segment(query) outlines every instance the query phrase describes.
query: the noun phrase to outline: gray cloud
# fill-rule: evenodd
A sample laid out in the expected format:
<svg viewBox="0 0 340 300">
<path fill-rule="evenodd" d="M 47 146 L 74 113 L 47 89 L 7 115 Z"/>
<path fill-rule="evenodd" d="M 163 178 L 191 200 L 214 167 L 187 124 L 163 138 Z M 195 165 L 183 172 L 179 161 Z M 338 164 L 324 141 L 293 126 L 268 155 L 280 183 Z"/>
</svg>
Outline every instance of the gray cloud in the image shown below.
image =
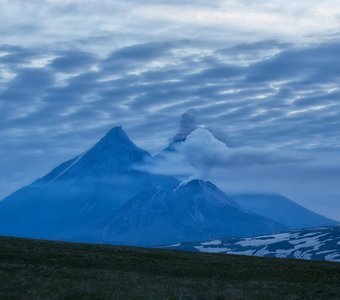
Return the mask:
<svg viewBox="0 0 340 300">
<path fill-rule="evenodd" d="M 285 151 L 313 151 L 316 157 L 328 156 L 329 151 L 339 150 L 340 119 L 339 60 L 336 54 L 339 49 L 339 42 L 300 46 L 272 41 L 245 45 L 202 49 L 199 44 L 186 41 L 144 43 L 112 50 L 106 56 L 84 50 L 70 51 L 47 48 L 36 49 L 16 46 L 1 46 L 0 51 L 7 53 L 0 57 L 0 63 L 4 71 L 0 72 L 0 122 L 1 156 L 7 160 L 0 162 L 0 178 L 8 178 L 10 189 L 6 188 L 6 183 L 2 184 L 2 196 L 24 183 L 46 172 L 56 164 L 81 152 L 91 145 L 113 125 L 121 123 L 131 136 L 141 146 L 155 153 L 167 145 L 168 138 L 176 134 L 178 116 L 190 109 L 194 109 L 200 124 L 204 124 L 231 146 L 246 149 L 250 147 L 258 149 L 266 148 L 277 149 L 281 154 Z M 279 178 L 274 180 L 275 162 L 280 162 L 280 158 L 275 155 L 258 156 L 255 151 L 244 157 L 233 156 L 232 161 L 249 165 L 250 171 L 259 176 L 251 165 L 254 161 L 266 165 L 264 174 L 273 180 L 263 180 L 262 186 L 275 186 L 278 191 L 297 196 L 299 201 L 308 203 L 309 196 L 292 184 L 283 187 Z M 295 164 L 300 165 L 304 184 L 319 172 L 319 179 L 333 198 L 340 193 L 336 184 L 337 172 L 314 167 L 309 173 L 299 159 Z M 235 171 L 234 177 L 228 175 L 225 179 L 234 182 L 245 173 Z M 182 128 L 195 128 L 193 121 Z M 289 174 L 289 167 L 285 166 L 285 174 Z"/>
<path fill-rule="evenodd" d="M 73 72 L 82 71 L 87 67 L 93 65 L 96 61 L 96 56 L 90 53 L 85 52 L 81 51 L 62 51 L 64 52 L 60 52 L 58 57 L 53 60 L 49 65 L 51 67 L 57 72 L 61 72 L 66 73 Z"/>
<path fill-rule="evenodd" d="M 231 0 L 219 1 L 198 0 L 194 1 L 178 1 L 150 0 L 142 3 L 135 0 L 124 1 L 112 0 L 99 0 L 95 2 L 88 0 L 77 1 L 73 0 L 47 1 L 28 0 L 24 1 L 15 0 L 11 1 L 4 0 L 1 6 L 0 16 L 2 23 L 0 30 L 3 43 L 39 48 L 52 47 L 59 50 L 82 48 L 81 50 L 98 52 L 102 55 L 117 49 L 132 45 L 185 39 L 189 37 L 209 49 L 218 47 L 222 50 L 232 45 L 242 44 L 243 49 L 251 47 L 256 50 L 250 50 L 246 55 L 244 50 L 234 51 L 232 55 L 233 59 L 253 60 L 263 56 L 260 52 L 267 46 L 263 40 L 268 40 L 273 50 L 280 48 L 287 43 L 306 43 L 322 41 L 338 38 L 338 31 L 340 22 L 338 17 L 339 13 L 335 0 L 326 0 L 322 2 L 311 2 L 305 0 L 293 5 L 289 2 L 281 0 L 254 2 L 246 0 L 238 1 Z M 271 40 L 280 38 L 276 45 Z"/>
</svg>

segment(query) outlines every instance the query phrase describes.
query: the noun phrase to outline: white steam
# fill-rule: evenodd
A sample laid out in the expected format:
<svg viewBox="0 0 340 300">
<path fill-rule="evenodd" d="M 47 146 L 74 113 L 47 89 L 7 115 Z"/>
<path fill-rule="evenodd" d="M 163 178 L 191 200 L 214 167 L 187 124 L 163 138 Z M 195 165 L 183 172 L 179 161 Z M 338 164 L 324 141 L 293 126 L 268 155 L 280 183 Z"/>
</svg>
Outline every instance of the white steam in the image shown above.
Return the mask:
<svg viewBox="0 0 340 300">
<path fill-rule="evenodd" d="M 305 159 L 295 153 L 279 151 L 274 153 L 272 150 L 258 149 L 248 147 L 228 148 L 226 144 L 215 138 L 211 132 L 203 128 L 197 128 L 188 135 L 185 140 L 173 144 L 172 151 L 164 151 L 154 159 L 153 163 L 147 167 L 147 170 L 154 173 L 176 176 L 183 180 L 195 178 L 206 180 L 210 180 L 218 173 L 224 172 L 224 177 L 228 177 L 228 173 L 233 172 L 237 169 L 237 171 L 253 168 L 262 168 L 277 165 L 288 165 Z"/>
</svg>

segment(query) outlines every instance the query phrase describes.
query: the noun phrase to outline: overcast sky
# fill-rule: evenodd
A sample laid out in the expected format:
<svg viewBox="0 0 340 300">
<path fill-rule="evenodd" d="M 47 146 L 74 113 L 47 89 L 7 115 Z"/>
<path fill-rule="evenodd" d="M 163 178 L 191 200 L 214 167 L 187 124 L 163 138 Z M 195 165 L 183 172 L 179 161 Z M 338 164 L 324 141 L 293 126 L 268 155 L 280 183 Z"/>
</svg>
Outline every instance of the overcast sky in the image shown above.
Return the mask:
<svg viewBox="0 0 340 300">
<path fill-rule="evenodd" d="M 234 165 L 221 170 L 218 182 L 225 176 L 223 188 L 227 191 L 230 186 L 251 190 L 256 177 L 261 190 L 275 191 L 286 194 L 294 200 L 325 215 L 340 219 L 340 85 L 340 0 L 310 1 L 262 1 L 236 0 L 215 1 L 157 0 L 142 1 L 82 0 L 0 0 L 0 198 L 43 175 L 59 163 L 80 153 L 93 144 L 114 125 L 121 125 L 138 145 L 154 154 L 167 145 L 169 139 L 176 133 L 180 115 L 190 109 L 196 110 L 197 122 L 212 129 L 230 147 L 244 149 L 250 147 L 266 153 L 291 153 L 308 158 L 308 162 L 298 159 L 283 165 L 275 163 L 270 169 L 251 166 L 241 173 Z M 230 177 L 231 170 L 236 176 Z"/>
</svg>

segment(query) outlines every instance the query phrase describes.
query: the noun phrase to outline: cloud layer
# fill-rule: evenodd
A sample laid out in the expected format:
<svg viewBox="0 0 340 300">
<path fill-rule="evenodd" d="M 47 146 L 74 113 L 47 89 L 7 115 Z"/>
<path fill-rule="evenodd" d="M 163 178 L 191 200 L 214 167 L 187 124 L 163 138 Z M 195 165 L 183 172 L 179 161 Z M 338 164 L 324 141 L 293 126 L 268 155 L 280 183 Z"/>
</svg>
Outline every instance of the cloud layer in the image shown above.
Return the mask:
<svg viewBox="0 0 340 300">
<path fill-rule="evenodd" d="M 340 148 L 340 106 L 339 98 L 340 64 L 339 13 L 337 1 L 328 0 L 323 2 L 297 1 L 218 1 L 212 4 L 207 1 L 166 1 L 156 0 L 141 4 L 137 1 L 74 1 L 0 0 L 1 35 L 0 54 L 0 157 L 0 197 L 42 175 L 58 163 L 84 151 L 114 125 L 122 124 L 132 138 L 141 146 L 154 153 L 160 151 L 176 133 L 178 116 L 191 109 L 195 111 L 200 125 L 205 125 L 230 147 L 272 149 L 279 151 L 301 151 L 311 153 L 320 161 L 328 157 L 338 161 L 336 154 Z M 327 186 L 327 196 L 319 192 L 319 200 L 311 201 L 309 197 L 288 184 L 283 191 L 317 207 L 317 203 L 326 198 L 334 204 L 339 203 L 340 192 L 336 185 Z M 330 182 L 338 182 L 339 176 L 337 165 L 327 161 L 327 168 L 320 165 L 319 181 L 326 172 Z M 181 134 L 197 125 L 190 116 L 184 119 Z"/>
<path fill-rule="evenodd" d="M 239 41 L 246 40 L 250 41 L 280 37 L 295 41 L 318 40 L 338 33 L 340 22 L 339 16 L 340 12 L 338 0 L 310 1 L 304 0 L 298 2 L 294 1 L 272 0 L 259 1 L 239 0 L 209 1 L 205 0 L 187 1 L 178 1 L 150 0 L 143 2 L 132 0 L 121 1 L 113 0 L 99 0 L 95 2 L 88 0 L 48 0 L 44 1 L 32 0 L 0 0 L 0 16 L 2 23 L 0 31 L 3 43 L 18 44 L 23 45 L 54 44 L 56 48 L 66 44 L 75 45 L 95 49 L 108 50 L 113 43 L 117 47 L 148 41 L 159 41 L 170 35 L 172 39 L 185 39 L 189 37 L 195 40 L 205 41 L 210 40 L 216 43 L 227 40 Z"/>
</svg>

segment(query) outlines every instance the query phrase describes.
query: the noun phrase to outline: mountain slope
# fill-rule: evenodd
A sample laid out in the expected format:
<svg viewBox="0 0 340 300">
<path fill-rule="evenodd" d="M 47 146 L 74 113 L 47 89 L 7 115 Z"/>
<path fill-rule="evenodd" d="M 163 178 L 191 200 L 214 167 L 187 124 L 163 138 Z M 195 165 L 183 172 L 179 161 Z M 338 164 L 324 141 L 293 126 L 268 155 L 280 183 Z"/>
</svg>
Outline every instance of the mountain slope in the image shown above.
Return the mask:
<svg viewBox="0 0 340 300">
<path fill-rule="evenodd" d="M 149 154 L 132 143 L 121 127 L 116 127 L 85 153 L 60 165 L 45 176 L 32 184 L 21 189 L 0 202 L 0 234 L 27 237 L 33 237 L 55 239 L 63 239 L 65 233 L 76 229 L 81 226 L 85 227 L 110 214 L 132 197 L 144 190 L 156 187 L 164 190 L 173 189 L 178 185 L 177 180 L 171 177 L 153 174 L 135 170 L 134 165 L 143 163 L 144 159 L 150 158 Z"/>
<path fill-rule="evenodd" d="M 209 238 L 223 236 L 249 236 L 264 233 L 271 233 L 284 230 L 286 227 L 269 219 L 254 214 L 243 209 L 230 199 L 213 184 L 199 180 L 193 180 L 171 192 L 166 192 L 153 189 L 138 195 L 121 207 L 117 213 L 98 222 L 93 229 L 93 233 L 101 232 L 96 241 L 115 244 L 136 245 L 150 246 L 163 244 L 168 242 L 195 241 L 199 240 L 203 237 Z"/>
<path fill-rule="evenodd" d="M 317 260 L 324 260 L 340 262 L 340 226 L 334 226 L 332 227 L 325 227 L 296 230 L 288 232 L 271 235 L 253 237 L 249 238 L 229 238 L 214 240 L 192 244 L 179 244 L 167 247 L 171 249 L 194 251 L 214 253 L 236 254 L 243 255 L 288 258 L 308 259 Z"/>
<path fill-rule="evenodd" d="M 205 177 L 209 172 L 209 167 L 215 163 L 217 167 L 222 163 L 225 166 L 232 165 L 236 162 L 247 165 L 251 165 L 254 160 L 261 159 L 267 159 L 266 157 L 262 157 L 260 153 L 255 152 L 246 150 L 246 155 L 242 154 L 243 150 L 235 148 L 230 148 L 224 143 L 219 140 L 208 130 L 204 128 L 197 128 L 186 136 L 179 135 L 181 139 L 176 139 L 156 157 L 155 164 L 159 163 L 160 166 L 164 165 L 166 166 L 177 160 L 180 161 L 182 157 L 186 157 L 185 161 L 190 161 L 189 165 L 193 166 L 198 169 L 198 174 L 202 173 Z M 322 216 L 309 210 L 281 195 L 277 194 L 243 194 L 229 195 L 227 190 L 224 191 L 237 203 L 246 209 L 263 216 L 274 220 L 285 225 L 291 229 L 335 225 L 340 223 Z M 232 171 L 225 169 L 225 172 Z M 164 163 L 167 159 L 168 163 Z"/>
<path fill-rule="evenodd" d="M 255 213 L 272 219 L 287 226 L 292 229 L 333 225 L 340 223 L 327 218 L 309 210 L 281 195 L 277 194 L 239 194 L 230 196 L 233 200 L 241 206 Z"/>
</svg>

